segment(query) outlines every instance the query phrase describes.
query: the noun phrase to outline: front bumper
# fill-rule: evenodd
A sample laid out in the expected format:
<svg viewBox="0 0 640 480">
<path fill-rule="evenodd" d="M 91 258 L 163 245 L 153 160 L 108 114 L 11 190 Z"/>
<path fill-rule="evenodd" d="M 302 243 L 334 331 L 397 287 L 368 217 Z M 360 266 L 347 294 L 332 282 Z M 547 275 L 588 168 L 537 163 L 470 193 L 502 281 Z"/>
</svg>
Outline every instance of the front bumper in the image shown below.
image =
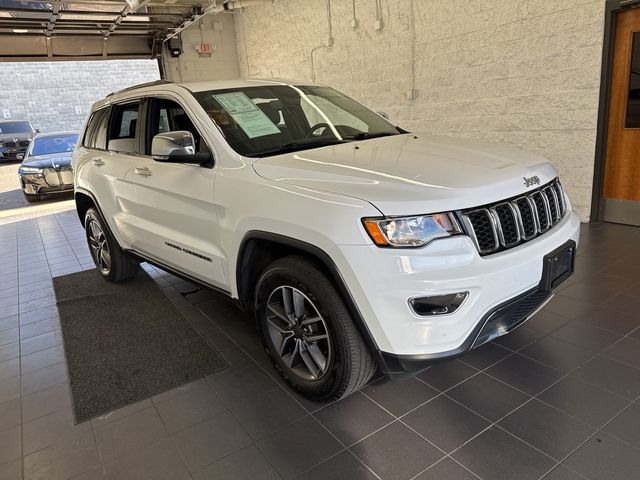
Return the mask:
<svg viewBox="0 0 640 480">
<path fill-rule="evenodd" d="M 344 266 L 341 271 L 377 348 L 380 366 L 384 373 L 393 376 L 422 369 L 435 361 L 459 355 L 479 344 L 476 340 L 483 326 L 498 314 L 512 317 L 517 310 L 519 320 L 501 333 L 507 333 L 525 320 L 550 297 L 551 293 L 540 286 L 544 257 L 568 241 L 578 242 L 580 223 L 577 215 L 570 213 L 550 231 L 526 243 L 503 252 L 481 257 L 469 237 L 461 236 L 438 240 L 421 249 L 399 250 L 364 246 L 339 246 L 333 254 Z M 413 297 L 451 294 L 457 292 L 469 292 L 468 299 L 453 313 L 429 317 L 418 316 L 409 306 L 408 299 Z"/>
<path fill-rule="evenodd" d="M 5 153 L 0 153 L 0 161 L 5 162 L 15 162 L 22 161 L 24 157 L 25 153 L 26 152 L 3 152 Z"/>
<path fill-rule="evenodd" d="M 0 161 L 22 161 L 26 153 L 27 149 L 26 147 L 13 147 L 9 148 L 5 147 L 0 155 Z"/>
<path fill-rule="evenodd" d="M 66 193 L 74 190 L 74 183 L 61 183 L 52 185 L 46 181 L 45 177 L 29 174 L 22 174 L 20 178 L 21 185 L 24 192 L 29 195 L 41 195 L 39 196 Z"/>
<path fill-rule="evenodd" d="M 553 297 L 553 293 L 539 286 L 512 299 L 496 307 L 484 316 L 464 342 L 457 348 L 453 350 L 431 354 L 405 355 L 397 355 L 386 352 L 379 352 L 379 364 L 383 373 L 389 377 L 396 379 L 405 378 L 423 370 L 432 364 L 457 357 L 492 340 L 497 337 L 511 332 L 531 317 Z"/>
</svg>

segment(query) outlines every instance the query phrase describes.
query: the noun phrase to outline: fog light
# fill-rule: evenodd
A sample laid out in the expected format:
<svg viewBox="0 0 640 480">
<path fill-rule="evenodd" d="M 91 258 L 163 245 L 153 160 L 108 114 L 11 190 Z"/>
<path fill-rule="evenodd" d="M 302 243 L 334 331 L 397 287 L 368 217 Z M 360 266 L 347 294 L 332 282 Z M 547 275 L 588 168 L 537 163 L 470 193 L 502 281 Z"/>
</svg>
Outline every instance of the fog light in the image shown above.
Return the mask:
<svg viewBox="0 0 640 480">
<path fill-rule="evenodd" d="M 25 193 L 30 194 L 37 194 L 38 192 L 37 187 L 34 185 L 30 184 L 26 184 L 24 187 Z"/>
<path fill-rule="evenodd" d="M 463 303 L 468 296 L 468 292 L 460 292 L 451 294 L 437 296 L 415 297 L 410 299 L 409 303 L 413 311 L 420 316 L 433 316 L 450 314 L 456 311 Z"/>
</svg>

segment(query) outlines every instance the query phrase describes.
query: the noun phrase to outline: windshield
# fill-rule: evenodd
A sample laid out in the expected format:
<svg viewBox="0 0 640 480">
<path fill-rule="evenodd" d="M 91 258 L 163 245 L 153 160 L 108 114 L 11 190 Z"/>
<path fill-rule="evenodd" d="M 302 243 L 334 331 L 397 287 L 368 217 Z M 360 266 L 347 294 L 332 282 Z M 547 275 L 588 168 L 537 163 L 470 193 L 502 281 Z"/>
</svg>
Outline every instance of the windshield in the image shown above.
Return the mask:
<svg viewBox="0 0 640 480">
<path fill-rule="evenodd" d="M 62 134 L 64 135 L 36 137 L 32 142 L 30 155 L 37 156 L 72 152 L 74 149 L 78 139 L 78 134 Z"/>
<path fill-rule="evenodd" d="M 322 86 L 289 86 L 273 85 L 197 92 L 193 94 L 209 116 L 220 128 L 230 146 L 239 154 L 251 157 L 266 156 L 356 140 L 397 134 L 404 132 L 391 124 L 379 115 L 350 98 L 330 88 Z"/>
<path fill-rule="evenodd" d="M 29 133 L 33 133 L 33 128 L 29 122 L 2 122 L 0 125 L 0 134 L 8 134 Z"/>
</svg>

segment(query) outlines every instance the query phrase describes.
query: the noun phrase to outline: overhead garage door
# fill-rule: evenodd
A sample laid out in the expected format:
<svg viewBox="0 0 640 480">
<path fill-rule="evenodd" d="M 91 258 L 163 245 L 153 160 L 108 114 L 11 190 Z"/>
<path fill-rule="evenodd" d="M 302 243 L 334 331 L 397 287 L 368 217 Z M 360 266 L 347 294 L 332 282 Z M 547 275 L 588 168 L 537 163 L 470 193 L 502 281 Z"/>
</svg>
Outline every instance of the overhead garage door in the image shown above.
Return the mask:
<svg viewBox="0 0 640 480">
<path fill-rule="evenodd" d="M 216 7 L 214 1 L 206 8 L 195 2 L 183 0 L 152 1 L 148 0 L 75 0 L 71 1 L 41 0 L 20 1 L 16 0 L 0 0 L 0 61 L 64 60 L 126 58 L 157 58 L 162 41 L 168 36 L 180 30 L 205 13 Z M 222 10 L 225 2 L 220 2 Z"/>
</svg>

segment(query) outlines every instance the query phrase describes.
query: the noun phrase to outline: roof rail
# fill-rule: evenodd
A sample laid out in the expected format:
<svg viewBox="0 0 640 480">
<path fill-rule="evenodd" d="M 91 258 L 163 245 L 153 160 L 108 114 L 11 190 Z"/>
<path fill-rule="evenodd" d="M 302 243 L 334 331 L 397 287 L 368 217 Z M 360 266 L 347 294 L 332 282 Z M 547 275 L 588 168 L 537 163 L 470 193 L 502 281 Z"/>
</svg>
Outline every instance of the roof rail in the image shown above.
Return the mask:
<svg viewBox="0 0 640 480">
<path fill-rule="evenodd" d="M 144 83 L 125 88 L 111 93 L 106 96 L 108 97 L 125 92 L 152 86 L 168 84 L 173 84 L 174 82 L 164 79 L 160 79 L 160 80 Z"/>
</svg>

